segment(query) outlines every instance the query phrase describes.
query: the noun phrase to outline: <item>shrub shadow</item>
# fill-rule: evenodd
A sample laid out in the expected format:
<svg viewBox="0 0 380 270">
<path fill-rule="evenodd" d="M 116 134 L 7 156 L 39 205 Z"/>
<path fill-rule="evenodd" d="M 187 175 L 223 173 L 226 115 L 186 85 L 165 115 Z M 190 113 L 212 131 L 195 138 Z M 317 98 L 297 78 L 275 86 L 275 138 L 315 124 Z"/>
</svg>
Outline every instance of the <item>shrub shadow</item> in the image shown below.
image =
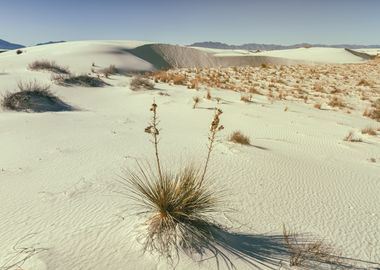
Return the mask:
<svg viewBox="0 0 380 270">
<path fill-rule="evenodd" d="M 223 264 L 228 269 L 237 269 L 234 263 L 237 259 L 244 262 L 252 269 L 280 269 L 289 266 L 289 258 L 294 255 L 293 252 L 286 243 L 284 235 L 280 234 L 254 234 L 234 232 L 213 224 L 195 224 L 190 231 L 188 236 L 185 237 L 187 245 L 181 247 L 186 254 L 194 259 L 199 256 L 201 261 L 214 259 L 219 270 Z M 377 264 L 373 262 L 357 260 L 331 254 L 328 259 L 320 258 L 311 253 L 304 255 L 306 259 L 303 265 L 309 269 L 368 269 L 368 267 L 357 267 L 354 263 L 365 263 L 377 267 Z M 307 235 L 296 235 L 299 240 L 296 244 L 301 246 L 309 242 Z"/>
</svg>

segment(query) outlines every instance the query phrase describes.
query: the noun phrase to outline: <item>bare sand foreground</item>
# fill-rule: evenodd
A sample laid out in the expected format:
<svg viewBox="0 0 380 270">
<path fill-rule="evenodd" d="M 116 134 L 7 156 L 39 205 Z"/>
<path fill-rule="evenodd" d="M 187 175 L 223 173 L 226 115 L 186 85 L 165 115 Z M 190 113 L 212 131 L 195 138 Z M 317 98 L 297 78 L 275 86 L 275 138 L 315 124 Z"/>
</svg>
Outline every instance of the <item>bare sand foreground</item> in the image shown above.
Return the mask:
<svg viewBox="0 0 380 270">
<path fill-rule="evenodd" d="M 236 269 L 298 269 L 288 265 L 291 254 L 283 240 L 283 224 L 310 239 L 321 239 L 332 246 L 342 265 L 315 264 L 304 269 L 380 269 L 380 122 L 373 116 L 380 93 L 380 64 L 378 60 L 366 60 L 343 49 L 313 48 L 261 53 L 207 50 L 150 44 L 136 41 L 81 41 L 26 48 L 18 56 L 14 50 L 0 54 L 0 95 L 17 91 L 18 82 L 34 82 L 50 85 L 50 91 L 70 107 L 65 111 L 36 113 L 0 108 L 0 269 L 50 270 L 87 269 L 96 270 L 147 269 L 216 269 L 218 258 L 220 270 L 228 268 L 220 254 L 215 257 L 211 252 L 190 257 L 181 253 L 172 265 L 154 253 L 143 253 L 139 237 L 145 220 L 134 214 L 131 200 L 117 193 L 120 187 L 118 182 L 128 168 L 135 167 L 135 160 L 151 159 L 153 153 L 152 146 L 144 129 L 150 117 L 149 107 L 153 99 L 158 103 L 161 131 L 160 149 L 163 163 L 176 169 L 189 161 L 204 162 L 208 130 L 215 106 L 223 110 L 221 121 L 225 128 L 218 136 L 209 171 L 215 185 L 224 188 L 225 194 L 221 212 L 214 218 L 225 227 L 221 239 L 225 254 Z M 37 60 L 53 61 L 76 74 L 89 74 L 106 82 L 100 88 L 57 84 L 53 72 L 32 70 L 27 66 Z M 156 82 L 153 90 L 131 91 L 132 71 L 150 72 L 147 76 Z M 237 129 L 250 138 L 251 145 L 234 144 L 227 139 Z M 105 74 L 104 69 L 114 64 L 121 74 Z M 174 68 L 164 72 L 157 72 L 158 68 Z M 199 101 L 193 110 L 195 96 Z"/>
</svg>

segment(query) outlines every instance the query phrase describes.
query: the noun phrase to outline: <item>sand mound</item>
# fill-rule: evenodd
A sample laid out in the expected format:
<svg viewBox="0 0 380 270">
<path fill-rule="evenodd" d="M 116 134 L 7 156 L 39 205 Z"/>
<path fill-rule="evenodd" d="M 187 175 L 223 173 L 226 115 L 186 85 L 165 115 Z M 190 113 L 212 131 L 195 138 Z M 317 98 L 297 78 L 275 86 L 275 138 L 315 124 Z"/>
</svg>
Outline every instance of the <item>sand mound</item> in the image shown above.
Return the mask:
<svg viewBox="0 0 380 270">
<path fill-rule="evenodd" d="M 286 59 L 284 58 L 264 56 L 248 55 L 236 55 L 222 56 L 214 55 L 213 53 L 189 47 L 185 47 L 176 45 L 160 44 L 148 44 L 129 50 L 129 52 L 138 57 L 154 65 L 155 69 L 178 68 L 193 68 L 191 67 L 204 68 L 238 66 L 246 66 L 244 65 L 258 66 L 262 64 L 298 64 L 307 63 L 307 61 Z"/>
<path fill-rule="evenodd" d="M 376 55 L 368 54 L 370 53 L 362 52 L 346 48 L 344 49 L 348 52 L 349 52 L 354 55 L 362 58 L 366 60 L 371 60 L 376 58 Z"/>
<path fill-rule="evenodd" d="M 74 107 L 72 107 L 61 100 L 48 91 L 34 91 L 22 91 L 14 93 L 9 94 L 5 96 L 2 104 L 4 108 L 11 110 L 17 111 L 38 112 L 47 112 L 68 111 L 72 111 Z"/>
</svg>

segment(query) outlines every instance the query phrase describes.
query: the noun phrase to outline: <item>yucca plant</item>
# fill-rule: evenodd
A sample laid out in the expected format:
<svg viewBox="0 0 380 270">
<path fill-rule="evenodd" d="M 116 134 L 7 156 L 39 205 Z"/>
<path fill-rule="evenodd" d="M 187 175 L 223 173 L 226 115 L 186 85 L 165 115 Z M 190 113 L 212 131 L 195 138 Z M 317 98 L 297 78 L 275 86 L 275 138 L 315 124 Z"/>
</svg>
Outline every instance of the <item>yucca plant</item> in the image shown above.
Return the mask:
<svg viewBox="0 0 380 270">
<path fill-rule="evenodd" d="M 188 253 L 197 248 L 195 243 L 211 240 L 211 229 L 214 223 L 211 215 L 219 211 L 220 195 L 210 184 L 206 176 L 210 159 L 217 133 L 223 129 L 219 117 L 223 111 L 216 109 L 210 129 L 207 158 L 203 167 L 198 167 L 192 164 L 186 164 L 178 171 L 174 172 L 162 167 L 159 154 L 158 145 L 160 132 L 158 127 L 157 104 L 153 103 L 150 110 L 153 114 L 152 119 L 145 131 L 151 135 L 155 151 L 155 166 L 138 164 L 138 171 L 129 171 L 128 176 L 121 181 L 126 190 L 122 192 L 133 200 L 138 208 L 137 214 L 145 215 L 146 219 L 145 224 L 146 230 L 143 235 L 145 251 L 156 252 L 160 255 L 170 259 L 181 250 Z"/>
</svg>

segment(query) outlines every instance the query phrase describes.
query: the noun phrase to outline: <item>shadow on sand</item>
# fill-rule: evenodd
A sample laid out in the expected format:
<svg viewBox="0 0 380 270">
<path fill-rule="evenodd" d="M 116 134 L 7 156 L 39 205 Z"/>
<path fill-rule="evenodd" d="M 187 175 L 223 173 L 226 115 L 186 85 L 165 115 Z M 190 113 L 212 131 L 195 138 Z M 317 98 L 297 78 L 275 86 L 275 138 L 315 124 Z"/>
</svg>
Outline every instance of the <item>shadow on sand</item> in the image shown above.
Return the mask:
<svg viewBox="0 0 380 270">
<path fill-rule="evenodd" d="M 182 245 L 182 250 L 189 256 L 194 259 L 199 256 L 201 261 L 214 259 L 218 269 L 222 268 L 233 269 L 237 269 L 234 263 L 237 259 L 243 261 L 251 269 L 285 269 L 289 267 L 289 261 L 292 256 L 297 255 L 287 246 L 284 235 L 251 234 L 232 232 L 218 226 L 210 224 L 205 224 L 201 225 L 197 224 L 196 229 L 191 231 L 186 239 L 186 245 Z M 305 253 L 303 255 L 305 259 L 302 266 L 310 269 L 379 269 L 377 263 L 352 259 L 329 254 L 328 258 Z M 298 235 L 300 241 L 294 244 L 301 245 L 308 243 L 307 236 Z M 358 263 L 364 263 L 373 267 L 373 268 L 354 266 Z"/>
</svg>

